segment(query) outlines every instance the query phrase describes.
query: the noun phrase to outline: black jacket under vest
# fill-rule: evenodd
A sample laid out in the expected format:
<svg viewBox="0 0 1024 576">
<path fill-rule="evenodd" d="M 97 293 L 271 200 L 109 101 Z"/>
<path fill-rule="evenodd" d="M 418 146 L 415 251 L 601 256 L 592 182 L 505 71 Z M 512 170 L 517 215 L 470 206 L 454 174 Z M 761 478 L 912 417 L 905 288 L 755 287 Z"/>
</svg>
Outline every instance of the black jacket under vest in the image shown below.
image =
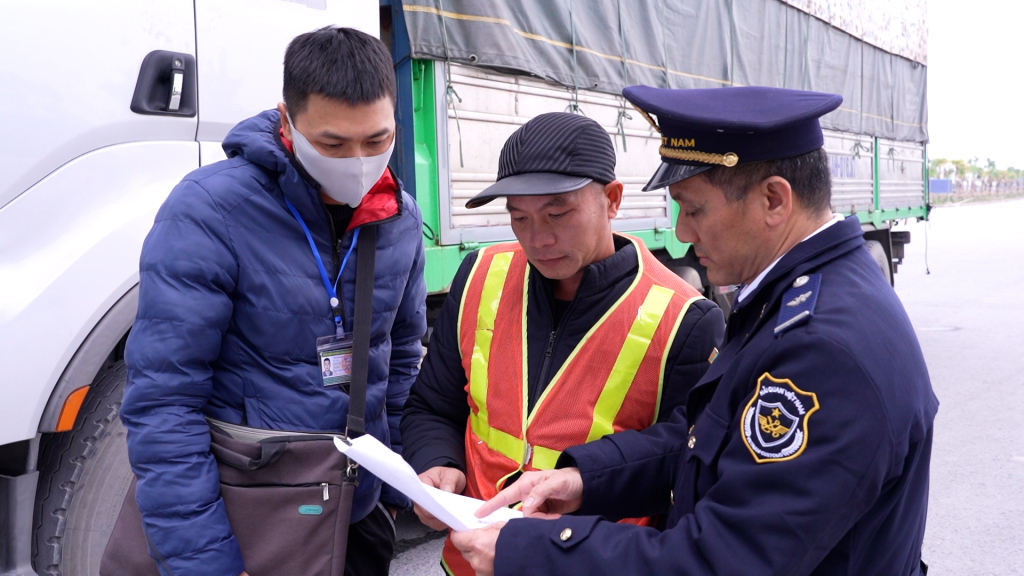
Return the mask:
<svg viewBox="0 0 1024 576">
<path fill-rule="evenodd" d="M 464 288 L 478 254 L 474 252 L 466 257 L 457 273 L 434 326 L 429 349 L 406 403 L 401 424 L 404 457 L 419 474 L 434 466 L 454 466 L 465 471 L 464 441 L 470 409 L 465 388 L 467 383 L 459 347 L 458 314 Z M 527 319 L 529 404 L 531 410 L 558 370 L 587 332 L 626 291 L 636 277 L 638 257 L 634 246 L 622 237 L 615 236 L 616 252 L 611 256 L 586 268 L 575 297 L 556 326 L 552 283 L 531 266 Z M 698 300 L 689 307 L 670 347 L 666 364 L 658 421 L 665 419 L 678 407 L 682 406 L 690 390 L 709 368 L 709 357 L 724 338 L 724 317 L 718 306 L 707 300 Z"/>
</svg>

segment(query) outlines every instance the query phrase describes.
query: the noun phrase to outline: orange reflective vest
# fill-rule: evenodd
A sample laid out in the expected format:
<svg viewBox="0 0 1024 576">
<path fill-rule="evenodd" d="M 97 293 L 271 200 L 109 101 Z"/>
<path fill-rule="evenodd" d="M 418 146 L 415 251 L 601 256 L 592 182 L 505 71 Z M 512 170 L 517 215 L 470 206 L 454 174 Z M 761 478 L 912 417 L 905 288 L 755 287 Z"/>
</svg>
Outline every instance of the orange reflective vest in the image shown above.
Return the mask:
<svg viewBox="0 0 1024 576">
<path fill-rule="evenodd" d="M 526 256 L 517 242 L 482 248 L 468 278 L 461 301 L 458 326 L 461 357 L 466 376 L 470 415 L 466 433 L 467 495 L 484 500 L 494 497 L 508 478 L 519 471 L 553 469 L 562 450 L 623 430 L 648 428 L 655 420 L 659 409 L 667 353 L 689 305 L 701 297 L 697 291 L 659 262 L 639 240 L 626 236 L 636 248 L 639 269 L 633 283 L 585 335 L 554 376 L 532 410 L 528 415 L 527 325 L 527 303 L 530 270 Z M 445 543 L 442 561 L 449 574 L 473 575 L 472 569 L 448 539 Z M 648 519 L 633 519 L 631 523 L 644 523 Z"/>
</svg>

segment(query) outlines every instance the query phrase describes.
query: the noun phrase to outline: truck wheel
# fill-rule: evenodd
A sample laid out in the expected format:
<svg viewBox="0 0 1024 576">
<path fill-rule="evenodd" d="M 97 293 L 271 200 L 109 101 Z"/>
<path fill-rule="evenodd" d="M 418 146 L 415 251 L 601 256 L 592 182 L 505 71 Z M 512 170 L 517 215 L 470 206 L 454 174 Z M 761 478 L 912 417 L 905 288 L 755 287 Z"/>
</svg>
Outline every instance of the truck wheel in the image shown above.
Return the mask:
<svg viewBox="0 0 1024 576">
<path fill-rule="evenodd" d="M 700 273 L 695 268 L 688 266 L 680 266 L 673 269 L 673 271 L 697 291 L 703 291 L 703 285 Z"/>
<path fill-rule="evenodd" d="M 865 247 L 876 262 L 889 284 L 892 285 L 892 274 L 887 254 L 881 242 L 874 240 L 869 240 L 865 242 Z"/>
<path fill-rule="evenodd" d="M 36 572 L 42 576 L 94 576 L 98 574 L 100 561 L 132 478 L 128 460 L 124 428 L 118 416 L 127 372 L 123 360 L 106 367 L 96 378 L 82 407 L 72 431 L 44 436 L 39 458 L 40 480 L 37 493 L 33 547 L 33 556 Z"/>
</svg>

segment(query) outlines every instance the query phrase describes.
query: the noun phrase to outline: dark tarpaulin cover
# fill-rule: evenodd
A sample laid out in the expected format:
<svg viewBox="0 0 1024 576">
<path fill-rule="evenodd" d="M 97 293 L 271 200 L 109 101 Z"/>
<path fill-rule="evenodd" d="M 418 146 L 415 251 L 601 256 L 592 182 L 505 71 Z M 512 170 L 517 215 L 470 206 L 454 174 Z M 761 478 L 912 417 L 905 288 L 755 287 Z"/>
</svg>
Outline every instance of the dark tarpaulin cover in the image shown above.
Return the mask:
<svg viewBox="0 0 1024 576">
<path fill-rule="evenodd" d="M 926 66 L 881 50 L 777 0 L 401 0 L 414 58 L 444 60 L 515 74 L 531 75 L 574 88 L 618 94 L 624 86 L 636 84 L 675 88 L 705 88 L 738 85 L 760 85 L 840 93 L 845 99 L 841 108 L 821 119 L 824 128 L 904 141 L 927 142 Z"/>
</svg>

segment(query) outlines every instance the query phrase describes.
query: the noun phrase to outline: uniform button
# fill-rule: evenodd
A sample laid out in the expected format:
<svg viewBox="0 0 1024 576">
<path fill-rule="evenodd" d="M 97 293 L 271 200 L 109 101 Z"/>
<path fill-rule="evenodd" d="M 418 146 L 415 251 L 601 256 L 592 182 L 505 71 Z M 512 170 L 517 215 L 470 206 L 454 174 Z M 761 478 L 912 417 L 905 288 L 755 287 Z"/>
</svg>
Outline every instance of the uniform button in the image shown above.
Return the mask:
<svg viewBox="0 0 1024 576">
<path fill-rule="evenodd" d="M 695 445 L 696 439 L 694 435 L 691 435 L 688 440 L 688 447 L 689 449 L 693 449 Z"/>
<path fill-rule="evenodd" d="M 559 536 L 561 541 L 567 541 L 571 538 L 572 534 L 572 532 L 571 528 L 566 528 L 561 531 L 560 536 Z"/>
<path fill-rule="evenodd" d="M 692 432 L 694 428 L 694 425 L 691 425 L 688 430 L 689 433 L 693 433 Z"/>
<path fill-rule="evenodd" d="M 805 285 L 809 280 L 808 276 L 804 275 L 797 278 L 793 283 L 793 288 L 799 288 Z"/>
</svg>

